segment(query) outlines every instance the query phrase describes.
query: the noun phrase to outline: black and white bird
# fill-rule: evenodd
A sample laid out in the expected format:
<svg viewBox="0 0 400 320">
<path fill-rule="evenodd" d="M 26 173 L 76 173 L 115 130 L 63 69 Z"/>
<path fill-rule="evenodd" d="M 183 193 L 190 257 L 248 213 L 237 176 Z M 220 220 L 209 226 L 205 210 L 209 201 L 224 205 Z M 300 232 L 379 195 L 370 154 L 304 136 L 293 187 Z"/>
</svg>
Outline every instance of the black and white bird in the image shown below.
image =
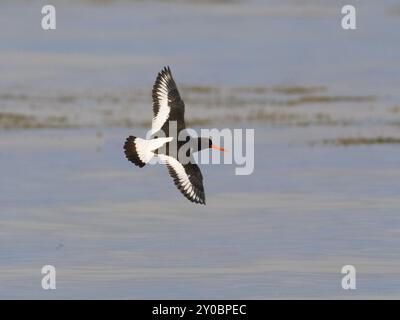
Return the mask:
<svg viewBox="0 0 400 320">
<path fill-rule="evenodd" d="M 177 135 L 181 136 L 182 131 L 186 129 L 184 118 L 185 106 L 181 98 L 175 82 L 173 78 L 169 67 L 165 67 L 162 71 L 158 73 L 152 92 L 153 104 L 153 116 L 151 132 L 152 139 L 144 139 L 132 136 L 127 137 L 124 147 L 126 158 L 137 166 L 142 167 L 146 165 L 152 158 L 156 156 L 167 166 L 169 174 L 173 179 L 176 186 L 186 198 L 195 203 L 206 204 L 203 182 L 203 177 L 200 169 L 193 159 L 193 153 L 210 147 L 224 152 L 223 148 L 213 145 L 210 138 L 194 138 L 187 135 L 186 141 L 178 141 Z M 191 145 L 184 154 L 185 160 L 179 152 L 180 148 L 187 144 Z M 172 127 L 172 121 L 177 128 L 176 132 L 170 132 L 170 123 Z M 161 130 L 163 133 L 162 137 L 154 138 Z"/>
</svg>

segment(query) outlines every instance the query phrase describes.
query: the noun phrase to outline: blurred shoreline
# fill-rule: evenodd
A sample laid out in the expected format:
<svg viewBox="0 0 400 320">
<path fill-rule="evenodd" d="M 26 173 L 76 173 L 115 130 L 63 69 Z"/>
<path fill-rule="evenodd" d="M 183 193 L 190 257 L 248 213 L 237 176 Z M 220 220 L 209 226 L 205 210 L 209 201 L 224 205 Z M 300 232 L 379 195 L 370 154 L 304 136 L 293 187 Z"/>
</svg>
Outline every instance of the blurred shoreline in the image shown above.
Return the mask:
<svg viewBox="0 0 400 320">
<path fill-rule="evenodd" d="M 300 4 L 295 1 L 223 1 L 202 3 L 175 1 L 171 3 L 163 1 L 59 1 L 53 2 L 59 12 L 57 30 L 43 31 L 40 27 L 40 9 L 44 1 L 7 1 L 1 4 L 5 17 L 0 23 L 0 69 L 0 132 L 6 130 L 60 128 L 148 128 L 152 115 L 151 89 L 157 72 L 165 65 L 170 65 L 186 105 L 187 126 L 249 126 L 258 125 L 292 127 L 316 126 L 359 129 L 359 136 L 378 141 L 395 142 L 399 136 L 395 132 L 399 125 L 400 96 L 398 86 L 400 44 L 391 31 L 400 27 L 400 18 L 396 13 L 399 7 L 394 1 L 388 0 L 379 3 L 368 1 L 358 4 L 359 28 L 352 33 L 340 29 L 340 4 L 307 0 Z M 380 126 L 382 132 L 370 137 L 369 127 L 377 131 Z"/>
</svg>

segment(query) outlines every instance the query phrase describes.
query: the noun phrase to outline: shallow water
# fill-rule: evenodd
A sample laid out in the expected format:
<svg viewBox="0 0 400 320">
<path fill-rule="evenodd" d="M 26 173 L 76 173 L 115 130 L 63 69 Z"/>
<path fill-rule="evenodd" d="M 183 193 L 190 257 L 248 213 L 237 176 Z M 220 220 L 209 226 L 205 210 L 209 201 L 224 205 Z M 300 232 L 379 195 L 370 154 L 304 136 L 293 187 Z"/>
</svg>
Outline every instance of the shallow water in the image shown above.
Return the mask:
<svg viewBox="0 0 400 320">
<path fill-rule="evenodd" d="M 0 22 L 0 168 L 0 298 L 385 298 L 400 298 L 399 151 L 399 53 L 398 31 L 400 22 L 396 1 L 365 1 L 359 4 L 358 29 L 352 33 L 341 30 L 338 5 L 306 1 L 300 6 L 294 1 L 232 1 L 205 4 L 128 1 L 55 1 L 58 23 L 56 31 L 45 32 L 40 29 L 40 11 L 43 1 L 4 1 L 0 5 L 3 16 Z M 127 135 L 144 136 L 151 117 L 150 91 L 155 75 L 165 63 L 171 66 L 187 105 L 186 116 L 189 123 L 198 127 L 255 128 L 255 172 L 249 176 L 235 176 L 235 165 L 202 165 L 208 206 L 193 205 L 179 194 L 163 166 L 153 166 L 140 169 L 130 164 L 123 155 L 122 145 Z M 341 290 L 341 267 L 349 263 L 357 268 L 357 291 Z M 41 290 L 41 266 L 53 264 L 57 270 L 57 291 Z"/>
<path fill-rule="evenodd" d="M 126 135 L 131 133 L 144 134 L 136 130 L 103 130 L 100 138 L 95 130 L 64 130 L 9 132 L 0 138 L 1 147 L 13 140 L 13 146 L 0 152 L 3 167 L 0 197 L 2 203 L 0 257 L 1 298 L 264 298 L 303 297 L 314 298 L 399 297 L 400 261 L 398 253 L 399 242 L 398 191 L 400 174 L 398 167 L 398 146 L 385 145 L 352 147 L 313 146 L 299 140 L 299 135 L 305 137 L 313 133 L 311 128 L 257 128 L 256 132 L 256 169 L 252 176 L 234 176 L 234 165 L 202 165 L 208 206 L 195 205 L 184 200 L 174 186 L 164 167 L 158 165 L 139 170 L 123 158 L 121 145 Z M 341 266 L 354 264 L 358 270 L 357 290 L 351 293 L 341 290 Z M 42 291 L 40 269 L 46 263 L 57 267 L 57 290 L 50 292 Z"/>
</svg>

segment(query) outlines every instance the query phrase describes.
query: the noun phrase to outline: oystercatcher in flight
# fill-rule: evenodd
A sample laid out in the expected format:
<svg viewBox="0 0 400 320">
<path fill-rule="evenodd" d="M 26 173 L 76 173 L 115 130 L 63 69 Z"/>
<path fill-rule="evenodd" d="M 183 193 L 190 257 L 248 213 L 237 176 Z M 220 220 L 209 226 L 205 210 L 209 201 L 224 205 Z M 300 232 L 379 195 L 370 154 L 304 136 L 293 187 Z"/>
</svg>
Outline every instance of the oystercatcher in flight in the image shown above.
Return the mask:
<svg viewBox="0 0 400 320">
<path fill-rule="evenodd" d="M 224 152 L 223 148 L 213 145 L 210 138 L 194 138 L 187 135 L 186 141 L 178 141 L 177 136 L 181 137 L 181 133 L 186 129 L 184 119 L 185 104 L 181 98 L 175 82 L 173 78 L 169 67 L 165 67 L 162 71 L 158 73 L 152 92 L 153 104 L 153 118 L 152 122 L 151 135 L 156 136 L 161 130 L 164 137 L 147 140 L 132 136 L 127 137 L 124 147 L 126 158 L 137 166 L 142 167 L 147 163 L 155 156 L 159 158 L 167 167 L 170 175 L 173 179 L 176 186 L 186 198 L 195 203 L 205 204 L 205 194 L 203 184 L 203 178 L 200 169 L 194 160 L 192 154 L 203 149 L 213 148 Z M 182 146 L 188 144 L 191 146 L 182 156 L 179 151 Z M 176 133 L 170 133 L 170 128 L 173 121 L 176 123 Z"/>
</svg>

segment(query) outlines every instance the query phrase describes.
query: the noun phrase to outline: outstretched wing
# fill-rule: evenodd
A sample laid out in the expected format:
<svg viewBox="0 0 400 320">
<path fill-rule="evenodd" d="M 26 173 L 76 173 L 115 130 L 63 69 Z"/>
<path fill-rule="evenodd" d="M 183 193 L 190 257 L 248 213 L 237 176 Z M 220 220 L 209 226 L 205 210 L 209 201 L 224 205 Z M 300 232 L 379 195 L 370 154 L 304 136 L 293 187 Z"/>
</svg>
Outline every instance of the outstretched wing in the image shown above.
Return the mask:
<svg viewBox="0 0 400 320">
<path fill-rule="evenodd" d="M 169 134 L 169 121 L 176 121 L 178 132 L 185 128 L 184 117 L 184 108 L 185 110 L 184 102 L 181 100 L 180 95 L 175 82 L 173 78 L 169 67 L 165 67 L 162 71 L 158 73 L 152 92 L 153 104 L 153 117 L 151 133 L 153 134 L 162 129 L 167 137 Z"/>
<path fill-rule="evenodd" d="M 167 167 L 170 175 L 173 179 L 176 186 L 186 198 L 193 202 L 202 204 L 206 204 L 205 200 L 205 196 L 203 184 L 203 178 L 199 167 L 195 163 L 181 164 L 178 160 L 173 157 L 163 154 L 159 154 L 158 156 Z"/>
</svg>

